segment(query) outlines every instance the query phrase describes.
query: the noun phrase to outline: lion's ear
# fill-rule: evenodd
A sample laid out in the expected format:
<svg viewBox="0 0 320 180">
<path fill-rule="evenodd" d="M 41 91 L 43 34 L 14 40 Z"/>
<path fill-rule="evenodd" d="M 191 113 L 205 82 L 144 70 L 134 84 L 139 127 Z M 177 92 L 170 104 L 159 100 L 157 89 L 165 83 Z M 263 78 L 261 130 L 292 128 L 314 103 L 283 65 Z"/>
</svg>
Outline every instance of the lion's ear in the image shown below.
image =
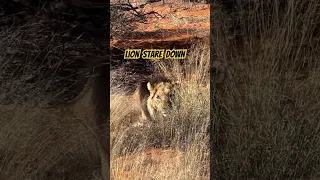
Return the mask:
<svg viewBox="0 0 320 180">
<path fill-rule="evenodd" d="M 149 91 L 153 91 L 153 87 L 149 81 L 147 84 L 147 87 Z"/>
</svg>

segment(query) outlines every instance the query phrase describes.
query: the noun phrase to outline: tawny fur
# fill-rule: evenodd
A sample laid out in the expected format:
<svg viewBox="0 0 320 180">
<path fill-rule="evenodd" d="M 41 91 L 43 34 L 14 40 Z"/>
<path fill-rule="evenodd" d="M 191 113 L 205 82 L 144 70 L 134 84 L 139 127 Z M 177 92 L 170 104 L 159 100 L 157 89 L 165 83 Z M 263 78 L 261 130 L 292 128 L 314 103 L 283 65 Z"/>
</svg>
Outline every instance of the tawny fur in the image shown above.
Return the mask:
<svg viewBox="0 0 320 180">
<path fill-rule="evenodd" d="M 141 112 L 141 119 L 145 120 L 149 120 L 153 119 L 156 113 L 165 111 L 166 109 L 170 109 L 171 106 L 172 108 L 172 103 L 170 97 L 173 97 L 174 91 L 177 85 L 176 83 L 172 83 L 172 81 L 167 78 L 163 76 L 158 76 L 151 78 L 144 81 L 140 83 L 140 84 L 137 88 L 132 96 Z"/>
</svg>

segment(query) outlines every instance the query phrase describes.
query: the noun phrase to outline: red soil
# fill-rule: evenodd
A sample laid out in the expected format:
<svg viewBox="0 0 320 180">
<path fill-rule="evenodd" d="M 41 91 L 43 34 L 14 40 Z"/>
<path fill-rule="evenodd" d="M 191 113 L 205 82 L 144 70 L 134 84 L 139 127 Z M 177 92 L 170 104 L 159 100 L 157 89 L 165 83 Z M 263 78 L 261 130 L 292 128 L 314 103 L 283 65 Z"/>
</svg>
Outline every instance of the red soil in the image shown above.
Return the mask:
<svg viewBox="0 0 320 180">
<path fill-rule="evenodd" d="M 145 49 L 150 48 L 188 48 L 198 40 L 208 40 L 210 25 L 210 6 L 206 4 L 199 4 L 195 5 L 186 3 L 166 3 L 164 6 L 162 2 L 149 5 L 146 5 L 143 11 L 148 12 L 153 11 L 157 12 L 165 18 L 157 18 L 150 14 L 147 23 L 135 23 L 135 29 L 129 37 L 123 40 L 119 40 L 115 39 L 111 40 L 111 50 L 115 48 L 123 49 L 132 48 L 141 48 Z M 209 41 L 204 41 L 204 43 L 209 43 Z"/>
</svg>

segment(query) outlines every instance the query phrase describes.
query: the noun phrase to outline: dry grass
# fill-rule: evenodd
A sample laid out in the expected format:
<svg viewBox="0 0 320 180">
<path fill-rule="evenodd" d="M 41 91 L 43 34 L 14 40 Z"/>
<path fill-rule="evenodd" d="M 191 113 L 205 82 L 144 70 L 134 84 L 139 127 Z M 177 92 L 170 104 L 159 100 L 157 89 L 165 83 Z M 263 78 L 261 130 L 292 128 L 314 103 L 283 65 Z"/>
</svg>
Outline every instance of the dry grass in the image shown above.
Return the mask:
<svg viewBox="0 0 320 180">
<path fill-rule="evenodd" d="M 213 16 L 216 21 L 213 35 L 214 53 L 215 59 L 227 61 L 231 68 L 232 76 L 225 84 L 225 89 L 216 91 L 215 96 L 213 116 L 214 124 L 213 155 L 214 178 L 219 179 L 319 179 L 320 145 L 319 131 L 320 125 L 319 116 L 320 108 L 319 104 L 320 92 L 319 88 L 320 64 L 319 44 L 320 6 L 319 1 L 300 1 L 287 0 L 283 1 L 258 1 L 243 5 L 234 16 L 223 14 L 223 9 L 218 4 Z M 239 27 L 236 32 L 240 38 L 236 40 L 228 38 L 226 28 L 230 25 L 227 17 L 233 17 L 233 22 L 239 22 Z"/>
<path fill-rule="evenodd" d="M 213 117 L 214 129 L 210 132 L 214 134 L 213 160 L 214 172 L 210 175 L 217 179 L 319 179 L 320 146 L 319 129 L 319 94 L 319 26 L 320 22 L 318 1 L 285 0 L 286 7 L 279 7 L 279 1 L 267 2 L 258 0 L 256 6 L 248 9 L 239 9 L 241 13 L 234 15 L 234 22 L 240 23 L 238 32 L 241 39 L 237 41 L 226 34 L 232 20 L 219 9 L 214 16 L 217 23 L 213 37 L 213 50 L 215 59 L 227 61 L 231 68 L 232 77 L 215 94 Z M 43 28 L 39 23 L 28 24 L 21 29 L 6 29 L 1 31 L 1 80 L 0 102 L 7 102 L 0 107 L 0 179 L 12 180 L 31 179 L 99 179 L 98 155 L 96 141 L 92 134 L 91 114 L 86 102 L 77 104 L 73 113 L 80 117 L 75 118 L 66 107 L 53 109 L 46 107 L 48 99 L 44 90 L 46 86 L 45 80 L 52 79 L 33 72 L 43 72 L 42 60 L 52 58 L 52 62 L 64 55 L 55 52 L 61 52 L 58 36 L 52 33 L 49 21 L 47 30 L 26 31 L 34 27 Z M 117 174 L 124 171 L 131 172 L 145 179 L 150 176 L 154 179 L 208 179 L 209 152 L 207 131 L 209 120 L 208 54 L 208 48 L 194 50 L 185 64 L 156 62 L 157 71 L 182 82 L 182 108 L 167 119 L 161 119 L 150 128 L 136 128 L 124 123 L 120 104 L 113 104 L 112 124 L 118 125 L 112 132 L 112 173 Z M 159 163 L 155 160 L 149 160 L 140 152 L 149 147 L 166 148 L 172 150 L 173 157 L 167 158 L 167 162 Z M 79 49 L 71 42 L 63 52 L 82 52 L 92 44 Z M 40 69 L 28 65 L 39 61 Z M 38 35 L 29 32 L 42 32 L 48 34 Z M 24 61 L 15 62 L 16 58 Z M 23 95 L 28 95 L 26 100 Z"/>
<path fill-rule="evenodd" d="M 89 40 L 85 40 L 80 37 L 72 37 L 68 32 L 72 28 L 72 24 L 49 17 L 44 13 L 40 13 L 23 24 L 13 24 L 9 27 L 1 27 L 0 37 L 0 84 L 0 179 L 19 180 L 24 179 L 29 180 L 46 179 L 50 180 L 71 179 L 89 179 L 93 180 L 100 179 L 100 172 L 97 141 L 93 134 L 92 110 L 86 95 L 81 101 L 73 105 L 60 107 L 52 107 L 48 103 L 70 96 L 65 92 L 68 87 L 79 80 L 79 67 L 71 65 L 76 61 L 91 58 L 95 55 L 105 56 L 104 49 Z M 147 147 L 161 147 L 182 148 L 180 160 L 183 164 L 177 168 L 173 168 L 178 165 L 168 166 L 171 170 L 168 175 L 164 164 L 158 174 L 154 172 L 159 168 L 152 165 L 154 174 L 160 179 L 168 177 L 175 174 L 177 178 L 196 178 L 208 175 L 208 138 L 207 129 L 209 116 L 208 79 L 208 46 L 204 50 L 200 50 L 198 56 L 195 50 L 189 61 L 182 67 L 178 66 L 177 62 L 173 63 L 165 72 L 176 78 L 185 81 L 182 85 L 183 89 L 181 96 L 185 97 L 183 106 L 185 110 L 173 113 L 172 117 L 155 125 L 150 129 L 135 129 L 126 127 L 112 132 L 114 139 L 113 158 L 138 152 Z M 195 67 L 187 69 L 186 77 L 180 76 L 174 72 L 190 66 Z M 138 168 L 143 169 L 144 165 L 131 162 L 133 172 Z M 188 78 L 195 74 L 197 69 L 202 71 L 187 83 Z M 113 120 L 118 124 L 117 128 L 123 128 L 122 123 Z M 197 88 L 204 85 L 199 94 Z M 120 163 L 118 169 L 124 168 Z M 194 66 L 197 61 L 200 66 Z M 118 132 L 121 136 L 116 136 Z M 168 67 L 165 65 L 160 68 Z"/>
<path fill-rule="evenodd" d="M 100 172 L 97 141 L 93 134 L 92 110 L 86 95 L 82 100 L 71 106 L 57 107 L 53 108 L 47 105 L 63 88 L 46 93 L 43 83 L 50 87 L 55 77 L 53 73 L 47 78 L 51 71 L 46 73 L 42 68 L 48 67 L 47 60 L 41 55 L 50 52 L 47 57 L 53 58 L 59 64 L 59 57 L 51 51 L 57 50 L 57 44 L 53 44 L 45 50 L 39 49 L 39 54 L 31 52 L 28 57 L 23 52 L 10 54 L 10 50 L 16 50 L 28 48 L 27 43 L 40 48 L 45 41 L 41 36 L 21 32 L 17 29 L 15 38 L 9 39 L 1 42 L 1 47 L 9 47 L 1 51 L 3 65 L 1 67 L 1 82 L 8 86 L 1 86 L 0 129 L 0 179 L 12 180 L 29 179 L 46 179 L 50 180 L 67 179 L 89 179 L 93 180 L 100 179 Z M 172 163 L 172 159 L 168 159 L 171 165 L 152 163 L 147 166 L 143 163 L 129 162 L 132 171 L 140 173 L 144 176 L 152 174 L 158 179 L 169 179 L 173 177 L 184 179 L 188 178 L 195 179 L 202 177 L 208 177 L 209 158 L 208 137 L 207 131 L 209 115 L 209 85 L 208 63 L 209 59 L 208 46 L 194 50 L 189 56 L 189 59 L 182 65 L 176 61 L 169 64 L 161 62 L 154 63 L 158 70 L 175 79 L 183 81 L 181 95 L 184 99 L 182 104 L 183 110 L 173 113 L 172 117 L 161 121 L 150 129 L 137 129 L 120 126 L 112 133 L 115 144 L 112 151 L 114 157 L 125 157 L 135 152 L 139 152 L 147 147 L 170 147 L 176 149 L 183 149 L 174 151 L 176 162 Z M 114 168 L 113 172 L 125 167 L 121 164 L 125 162 L 120 159 L 113 161 Z M 86 43 L 80 43 L 75 47 L 68 43 L 68 48 L 74 49 L 73 54 L 81 50 L 79 46 L 84 44 L 83 48 L 87 48 Z M 26 29 L 38 27 L 36 23 L 26 24 Z M 62 37 L 54 34 L 48 37 L 53 39 Z M 153 171 L 146 172 L 144 167 L 150 167 Z M 121 110 L 112 112 L 120 114 L 125 112 Z M 26 78 L 32 73 L 35 79 Z M 177 72 L 186 72 L 183 76 Z M 5 35 L 13 35 L 7 31 Z M 135 156 L 139 159 L 144 156 Z M 36 63 L 40 61 L 40 66 Z M 166 172 L 170 168 L 170 173 Z M 198 86 L 202 89 L 197 90 Z M 23 75 L 18 73 L 22 71 Z"/>
<path fill-rule="evenodd" d="M 169 14 L 168 17 L 172 20 L 172 24 L 173 24 L 177 26 L 182 25 L 195 23 L 208 22 L 210 21 L 210 17 L 209 14 L 203 14 L 200 16 L 199 14 L 198 16 L 194 15 L 193 16 L 191 15 L 187 16 L 182 14 L 183 15 L 175 14 Z M 191 10 L 195 9 L 196 7 L 193 6 Z M 177 8 L 177 9 L 181 8 L 180 6 L 175 8 Z M 198 9 L 200 9 L 199 7 Z"/>
<path fill-rule="evenodd" d="M 181 108 L 175 111 L 167 118 L 160 118 L 153 122 L 150 128 L 146 127 L 136 127 L 132 126 L 140 112 L 136 112 L 134 108 L 130 109 L 130 102 L 126 102 L 121 94 L 114 94 L 111 100 L 111 128 L 112 164 L 111 171 L 116 179 L 123 179 L 125 175 L 119 175 L 120 172 L 130 172 L 143 179 L 209 179 L 209 143 L 208 139 L 209 109 L 209 45 L 204 45 L 191 50 L 187 60 L 182 63 L 176 60 L 153 62 L 157 72 L 163 74 L 172 79 L 181 81 Z M 140 151 L 151 147 L 174 149 L 170 152 L 163 152 L 164 155 L 155 156 L 156 161 Z M 129 107 L 124 109 L 123 107 Z M 131 116 L 127 116 L 131 113 Z"/>
<path fill-rule="evenodd" d="M 98 175 L 98 164 L 99 162 L 96 141 L 92 134 L 92 126 L 89 118 L 84 119 L 84 114 L 90 114 L 83 109 L 82 119 L 76 119 L 72 114 L 69 109 L 49 109 L 39 106 L 32 107 L 27 104 L 23 105 L 1 106 L 1 126 L 0 133 L 1 137 L 0 162 L 0 175 L 1 179 L 15 180 L 22 179 L 82 179 L 86 178 L 91 179 L 95 179 L 94 174 Z"/>
<path fill-rule="evenodd" d="M 65 103 L 64 97 L 68 98 L 70 94 L 66 93 L 69 86 L 77 82 L 80 68 L 72 65 L 77 60 L 85 59 L 85 53 L 104 54 L 104 50 L 89 40 L 85 40 L 80 37 L 73 37 L 68 33 L 71 25 L 67 22 L 51 18 L 44 12 L 36 14 L 32 19 L 20 23 L 13 18 L 13 24 L 1 27 L 0 36 L 0 109 L 0 179 L 13 180 L 27 180 L 46 179 L 50 180 L 67 179 L 99 179 L 99 162 L 97 142 L 93 134 L 93 128 L 90 107 L 87 102 L 80 102 L 73 107 L 69 106 L 52 108 L 49 104 L 54 102 L 55 106 L 61 102 Z M 5 20 L 1 18 L 1 23 Z"/>
</svg>

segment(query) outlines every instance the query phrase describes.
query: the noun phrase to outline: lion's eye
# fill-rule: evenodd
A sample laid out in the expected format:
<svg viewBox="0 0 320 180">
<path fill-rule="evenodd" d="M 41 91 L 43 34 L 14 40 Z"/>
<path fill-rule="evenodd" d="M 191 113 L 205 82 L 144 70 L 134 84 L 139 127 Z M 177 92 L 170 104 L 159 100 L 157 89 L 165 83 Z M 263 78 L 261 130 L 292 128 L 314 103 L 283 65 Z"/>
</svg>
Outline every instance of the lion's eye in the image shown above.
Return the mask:
<svg viewBox="0 0 320 180">
<path fill-rule="evenodd" d="M 160 100 L 160 96 L 158 95 L 155 97 L 159 100 Z"/>
</svg>

